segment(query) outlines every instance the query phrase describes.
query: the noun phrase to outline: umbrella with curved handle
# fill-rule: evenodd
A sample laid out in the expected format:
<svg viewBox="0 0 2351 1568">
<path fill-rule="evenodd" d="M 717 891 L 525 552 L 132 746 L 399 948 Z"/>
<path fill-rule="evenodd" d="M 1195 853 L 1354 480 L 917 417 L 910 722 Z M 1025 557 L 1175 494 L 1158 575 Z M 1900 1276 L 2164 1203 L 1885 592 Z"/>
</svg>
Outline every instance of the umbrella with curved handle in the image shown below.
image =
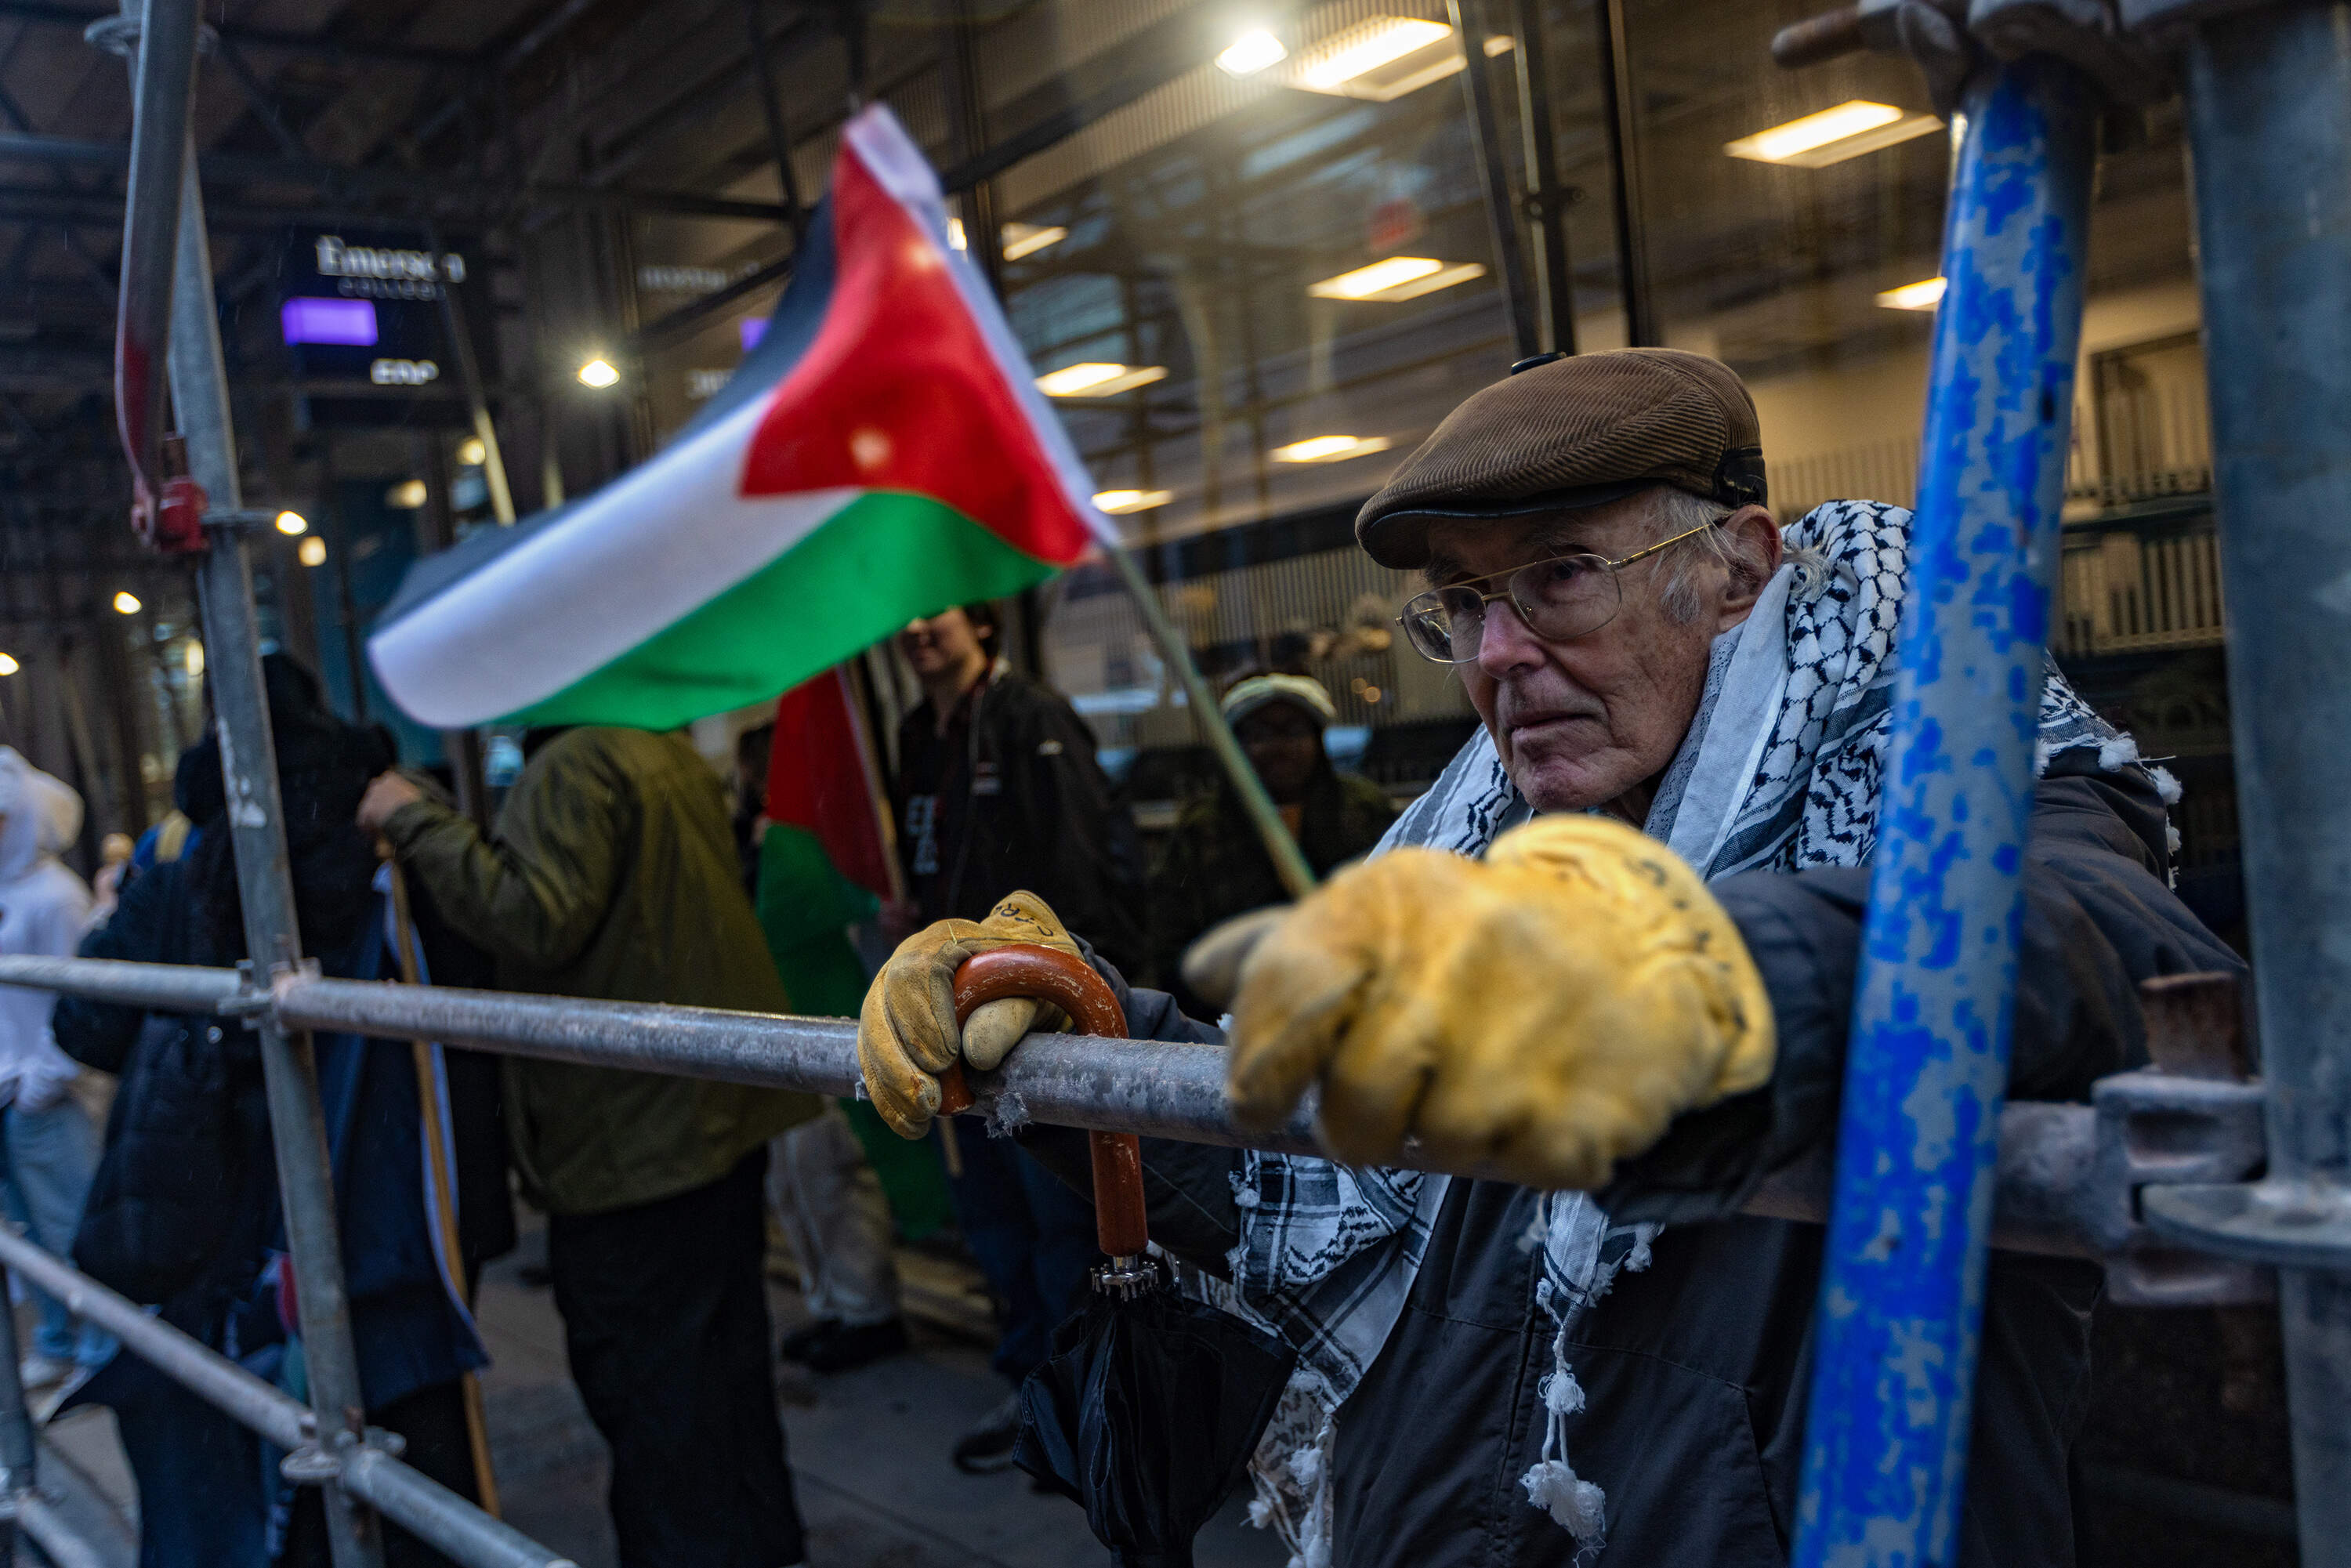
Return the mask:
<svg viewBox="0 0 2351 1568">
<path fill-rule="evenodd" d="M 1023 1469 L 1085 1506 L 1090 1526 L 1122 1568 L 1191 1568 L 1193 1537 L 1237 1485 L 1295 1364 L 1295 1354 L 1274 1334 L 1171 1288 L 1162 1262 L 1146 1256 L 1147 1227 L 1138 1140 L 1133 1134 L 1089 1133 L 1099 1243 L 1111 1260 L 1094 1271 L 1095 1292 L 1082 1309 L 1054 1330 L 1050 1354 L 1020 1388 L 1021 1425 L 1014 1457 Z M 1018 996 L 1051 1001 L 1071 1015 L 1076 1032 L 1115 1039 L 1128 1033 L 1123 1009 L 1107 985 L 1080 958 L 1051 949 L 1018 944 L 977 955 L 958 968 L 952 991 L 959 1021 L 987 1001 Z M 942 1109 L 972 1103 L 959 1070 L 942 1075 Z"/>
<path fill-rule="evenodd" d="M 1073 1033 L 1123 1039 L 1128 1031 L 1123 1011 L 1114 994 L 1092 967 L 1072 955 L 1038 946 L 1016 944 L 977 954 L 957 968 L 953 993 L 958 1024 L 987 1002 L 1016 997 L 1048 1000 L 1061 1007 L 1073 1019 Z M 1089 1134 L 1099 1247 L 1113 1260 L 1102 1281 L 1114 1284 L 1122 1274 L 1140 1270 L 1148 1239 L 1138 1139 L 1134 1134 L 1097 1132 Z M 960 1067 L 942 1075 L 941 1111 L 960 1111 L 974 1103 Z"/>
</svg>

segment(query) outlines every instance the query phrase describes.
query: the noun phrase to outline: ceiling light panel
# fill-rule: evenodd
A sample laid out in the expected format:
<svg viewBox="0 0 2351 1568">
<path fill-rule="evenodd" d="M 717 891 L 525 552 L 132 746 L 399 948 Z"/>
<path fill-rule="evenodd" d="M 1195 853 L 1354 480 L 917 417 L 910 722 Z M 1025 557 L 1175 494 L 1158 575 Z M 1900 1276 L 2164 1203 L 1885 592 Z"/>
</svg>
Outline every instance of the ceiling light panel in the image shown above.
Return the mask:
<svg viewBox="0 0 2351 1568">
<path fill-rule="evenodd" d="M 1134 366 L 1108 362 L 1083 362 L 1067 366 L 1036 378 L 1036 386 L 1048 396 L 1061 398 L 1103 398 L 1163 380 L 1168 373 L 1165 366 Z"/>
<path fill-rule="evenodd" d="M 1392 443 L 1385 437 L 1363 438 L 1345 434 L 1331 434 L 1297 441 L 1273 449 L 1270 455 L 1276 461 L 1293 464 L 1313 464 L 1343 461 L 1387 450 Z"/>
<path fill-rule="evenodd" d="M 1876 303 L 1882 308 L 1912 311 L 1934 309 L 1946 291 L 1947 278 L 1936 277 L 1876 294 Z"/>
<path fill-rule="evenodd" d="M 1396 303 L 1485 276 L 1487 269 L 1481 263 L 1447 264 L 1431 257 L 1390 257 L 1309 286 L 1309 294 L 1317 298 Z"/>
<path fill-rule="evenodd" d="M 1726 153 L 1741 159 L 1809 168 L 1823 167 L 1941 130 L 1943 121 L 1931 115 L 1909 114 L 1892 105 L 1855 99 L 1724 144 Z"/>
<path fill-rule="evenodd" d="M 1456 36 L 1445 24 L 1415 18 L 1374 16 L 1337 32 L 1300 52 L 1286 77 L 1290 87 L 1384 103 L 1458 72 L 1466 63 Z"/>
</svg>

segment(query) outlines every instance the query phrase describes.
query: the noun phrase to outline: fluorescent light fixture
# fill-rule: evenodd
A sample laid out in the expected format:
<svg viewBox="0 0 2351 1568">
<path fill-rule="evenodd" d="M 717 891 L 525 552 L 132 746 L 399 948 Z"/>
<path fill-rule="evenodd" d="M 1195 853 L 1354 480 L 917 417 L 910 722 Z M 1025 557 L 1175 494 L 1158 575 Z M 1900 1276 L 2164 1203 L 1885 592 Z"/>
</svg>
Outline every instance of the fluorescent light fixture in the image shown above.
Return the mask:
<svg viewBox="0 0 2351 1568">
<path fill-rule="evenodd" d="M 584 363 L 576 373 L 578 381 L 590 388 L 602 389 L 614 385 L 621 379 L 619 371 L 605 359 L 598 356 Z"/>
<path fill-rule="evenodd" d="M 287 299 L 281 306 L 281 337 L 287 345 L 308 343 L 326 345 L 372 346 L 378 342 L 378 323 L 373 301 L 364 298 L 299 297 Z"/>
<path fill-rule="evenodd" d="M 1106 397 L 1160 381 L 1169 373 L 1165 366 L 1134 366 L 1106 362 L 1082 362 L 1064 367 L 1036 378 L 1036 386 L 1048 396 L 1066 398 L 1080 397 L 1098 398 Z"/>
<path fill-rule="evenodd" d="M 1442 23 L 1416 18 L 1374 16 L 1328 37 L 1301 54 L 1288 78 L 1290 85 L 1306 90 L 1386 102 L 1459 71 L 1466 61 L 1452 29 Z"/>
<path fill-rule="evenodd" d="M 1399 256 L 1390 257 L 1311 285 L 1308 291 L 1313 297 L 1341 299 L 1393 302 L 1405 300 L 1486 275 L 1486 267 L 1475 263 L 1447 264 L 1433 258 Z"/>
<path fill-rule="evenodd" d="M 1243 34 L 1216 57 L 1216 64 L 1229 75 L 1238 78 L 1250 76 L 1286 58 L 1289 51 L 1273 34 L 1264 29 L 1255 29 Z"/>
<path fill-rule="evenodd" d="M 1008 261 L 1019 260 L 1060 243 L 1067 238 L 1069 231 L 1065 226 L 1009 223 L 1003 225 L 1001 232 L 1003 258 Z"/>
<path fill-rule="evenodd" d="M 1385 437 L 1361 438 L 1345 434 L 1329 434 L 1302 440 L 1274 448 L 1270 455 L 1276 461 L 1295 464 L 1313 464 L 1343 461 L 1387 450 L 1392 443 Z"/>
<path fill-rule="evenodd" d="M 5 653 L 0 653 L 0 677 L 9 676 L 18 672 L 21 666 L 16 659 Z"/>
<path fill-rule="evenodd" d="M 142 609 L 142 603 L 135 595 L 128 591 L 120 591 L 112 598 L 112 607 L 119 614 L 131 615 L 138 613 Z"/>
<path fill-rule="evenodd" d="M 183 667 L 190 679 L 202 678 L 205 666 L 205 656 L 204 644 L 193 637 L 184 643 L 183 658 Z M 306 541 L 306 546 L 311 542 L 319 543 L 323 555 L 323 540 Z"/>
<path fill-rule="evenodd" d="M 323 538 L 317 536 L 310 536 L 302 540 L 298 551 L 298 558 L 302 565 L 308 568 L 315 568 L 323 564 L 327 558 L 327 547 Z M 192 650 L 200 645 L 191 643 Z"/>
<path fill-rule="evenodd" d="M 1878 293 L 1875 297 L 1876 304 L 1883 308 L 1905 310 L 1931 310 L 1938 306 L 1946 290 L 1947 278 L 1937 277 Z"/>
<path fill-rule="evenodd" d="M 308 532 L 308 526 L 306 518 L 297 512 L 288 509 L 280 511 L 274 521 L 277 531 L 288 536 L 298 536 Z"/>
<path fill-rule="evenodd" d="M 1152 509 L 1167 504 L 1173 497 L 1173 492 L 1165 489 L 1113 489 L 1096 493 L 1093 497 L 1094 505 L 1103 512 L 1113 515 L 1123 515 Z"/>
<path fill-rule="evenodd" d="M 472 437 L 461 444 L 457 455 L 460 465 L 465 466 L 481 466 L 486 463 L 487 449 L 484 441 L 478 437 Z"/>
<path fill-rule="evenodd" d="M 385 504 L 389 508 L 402 510 L 415 510 L 423 507 L 429 497 L 425 484 L 422 479 L 412 479 L 389 487 L 385 496 Z"/>
<path fill-rule="evenodd" d="M 1509 53 L 1516 47 L 1516 39 L 1509 34 L 1499 34 L 1488 37 L 1483 46 L 1483 52 L 1489 57 L 1497 57 Z"/>
<path fill-rule="evenodd" d="M 947 231 L 950 246 L 956 250 L 967 250 L 967 234 L 962 219 L 956 216 L 950 216 L 947 220 Z"/>
<path fill-rule="evenodd" d="M 1913 115 L 1891 105 L 1856 99 L 1725 144 L 1725 152 L 1735 158 L 1811 168 L 1823 167 L 1941 130 L 1942 121 L 1932 115 Z"/>
</svg>

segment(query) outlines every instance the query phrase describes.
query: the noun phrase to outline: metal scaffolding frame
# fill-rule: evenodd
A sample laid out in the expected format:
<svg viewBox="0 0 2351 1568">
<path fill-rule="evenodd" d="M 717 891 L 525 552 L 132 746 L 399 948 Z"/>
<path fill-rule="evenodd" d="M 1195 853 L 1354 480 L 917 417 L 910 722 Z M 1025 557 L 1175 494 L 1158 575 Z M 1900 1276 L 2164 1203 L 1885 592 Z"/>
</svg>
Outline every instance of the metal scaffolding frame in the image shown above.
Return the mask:
<svg viewBox="0 0 2351 1568">
<path fill-rule="evenodd" d="M 2100 1257 L 2126 1282 L 2132 1258 L 2164 1240 L 2232 1260 L 2171 1301 L 2254 1300 L 2275 1266 L 2288 1353 L 2304 1563 L 2351 1564 L 2351 830 L 2336 800 L 2341 734 L 2351 727 L 2351 549 L 2335 524 L 2351 461 L 2351 55 L 2334 42 L 2347 7 L 2305 0 L 2217 9 L 2203 0 L 2123 0 L 2125 21 L 2186 51 L 2220 488 L 2239 660 L 2234 666 L 2266 1085 L 2232 1082 L 2189 1050 L 2161 1070 L 2103 1081 L 2091 1106 L 2002 1106 L 2025 798 L 2073 373 L 2098 54 L 2060 32 L 2002 32 L 2003 0 L 1975 0 L 1974 24 L 2006 62 L 1977 58 L 1955 177 L 1919 510 L 1916 599 L 1905 623 L 1886 823 L 1877 861 L 1833 1193 L 1822 1165 L 1785 1173 L 1750 1208 L 1830 1224 L 1797 1561 L 1808 1564 L 1948 1563 L 1961 1491 L 1985 1250 L 1995 1244 Z M 305 1406 L 14 1235 L 0 1234 L 0 1262 L 118 1335 L 132 1352 L 287 1451 L 286 1475 L 323 1488 L 336 1568 L 381 1564 L 380 1514 L 468 1564 L 559 1566 L 561 1560 L 399 1463 L 396 1440 L 365 1427 L 308 1030 L 322 1029 L 843 1093 L 856 1087 L 852 1023 L 329 980 L 301 958 L 255 630 L 252 583 L 199 188 L 186 126 L 197 7 L 188 0 L 126 0 L 125 33 L 141 30 L 122 317 L 131 350 L 165 361 L 207 532 L 200 583 L 249 953 L 240 970 L 0 958 L 0 982 L 238 1019 L 258 1033 L 311 1388 Z M 1221 1052 L 1202 1046 L 1040 1036 L 974 1087 L 989 1116 L 1313 1153 L 1312 1105 L 1271 1136 L 1244 1137 L 1226 1114 Z M 0 1516 L 41 1538 L 35 1446 L 12 1354 L 0 1354 Z M 2200 1127 L 2192 1159 L 2134 1165 L 2133 1116 Z M 1828 31 L 1862 44 L 1897 0 L 1866 0 Z M 2177 991 L 2147 997 L 2156 1033 Z M 1956 939 L 1938 944 L 1922 927 L 1939 914 Z"/>
</svg>

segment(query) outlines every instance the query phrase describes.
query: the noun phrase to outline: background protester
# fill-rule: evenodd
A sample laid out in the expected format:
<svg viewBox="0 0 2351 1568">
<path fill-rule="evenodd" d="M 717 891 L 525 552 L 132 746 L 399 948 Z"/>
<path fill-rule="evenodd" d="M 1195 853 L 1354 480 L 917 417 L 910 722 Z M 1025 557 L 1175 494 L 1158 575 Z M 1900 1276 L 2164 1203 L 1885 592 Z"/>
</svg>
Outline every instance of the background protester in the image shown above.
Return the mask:
<svg viewBox="0 0 2351 1568">
<path fill-rule="evenodd" d="M 73 1091 L 82 1068 L 59 1049 L 52 1032 L 53 992 L 0 986 L 0 1135 L 5 1135 L 5 1163 L 0 1163 L 0 1193 L 10 1218 L 26 1225 L 35 1242 L 58 1257 L 68 1257 L 99 1155 L 99 1127 Z M 84 810 L 79 797 L 62 781 L 35 768 L 11 747 L 0 747 L 0 954 L 63 956 L 74 954 L 91 910 L 92 893 L 57 857 L 79 833 Z M 94 1325 L 78 1324 L 61 1302 L 36 1290 L 38 1315 L 31 1349 L 19 1368 L 23 1387 L 37 1390 L 93 1371 L 113 1353 L 113 1339 Z"/>
<path fill-rule="evenodd" d="M 291 1323 L 267 1107 L 255 1035 L 224 1020 L 66 998 L 55 1016 L 58 1042 L 83 1062 L 123 1075 L 74 1249 L 77 1266 L 262 1376 L 300 1388 L 299 1344 Z M 319 1033 L 312 1040 L 333 1167 L 359 1371 L 370 1422 L 403 1435 L 408 1463 L 469 1499 L 476 1489 L 458 1377 L 486 1361 L 464 1301 L 443 1278 L 426 1207 L 419 1087 L 411 1043 Z M 141 1491 L 141 1568 L 245 1568 L 269 1561 L 324 1561 L 317 1498 L 281 1483 L 251 1432 L 131 1355 L 117 1355 L 75 1398 L 112 1407 Z M 315 680 L 284 654 L 263 661 L 303 948 L 332 977 L 382 979 L 398 975 L 374 847 L 351 824 L 368 780 L 392 758 L 383 732 L 346 725 L 322 707 Z M 218 744 L 209 737 L 184 755 L 174 783 L 178 807 L 200 830 L 183 857 L 158 862 L 128 883 L 113 915 L 82 942 L 84 957 L 230 967 L 247 956 Z M 493 1062 L 443 1051 L 463 1254 L 470 1269 L 512 1245 Z M 440 1564 L 444 1559 L 390 1527 L 387 1560 L 403 1565 Z M 466 960 L 423 917 L 427 965 L 460 971 Z"/>
<path fill-rule="evenodd" d="M 1367 779 L 1337 772 L 1324 744 L 1324 730 L 1336 719 L 1336 707 L 1322 683 L 1303 674 L 1272 674 L 1238 681 L 1224 696 L 1220 707 L 1317 877 L 1369 851 L 1396 815 L 1384 790 Z M 1195 1016 L 1214 1017 L 1223 1009 L 1191 995 L 1180 976 L 1184 951 L 1202 934 L 1231 916 L 1290 901 L 1261 840 L 1229 779 L 1220 779 L 1215 793 L 1185 808 L 1168 841 L 1150 888 L 1151 954 L 1157 979 Z"/>
<path fill-rule="evenodd" d="M 1103 953 L 1142 960 L 1137 840 L 1131 816 L 1096 760 L 1092 734 L 1063 698 L 1012 672 L 996 652 L 998 626 L 992 607 L 976 603 L 911 622 L 895 641 L 925 695 L 900 726 L 894 800 L 910 904 L 902 924 L 930 928 L 983 919 L 1008 894 L 1024 889 L 1086 909 L 1094 925 L 1079 925 Z M 1016 1387 L 1046 1355 L 1051 1329 L 1081 1303 L 1096 1247 L 1091 1210 L 1042 1168 L 1008 1143 L 945 1125 L 939 1135 L 956 1140 L 948 1168 L 959 1225 L 1000 1307 L 1003 1326 L 991 1364 Z M 1019 1414 L 1010 1396 L 955 1446 L 957 1466 L 977 1471 L 1008 1469 Z"/>
<path fill-rule="evenodd" d="M 512 1151 L 527 1197 L 549 1211 L 549 1264 L 574 1382 L 612 1454 L 611 1507 L 622 1558 L 633 1568 L 771 1568 L 800 1562 L 804 1544 L 775 1406 L 766 1293 L 763 1181 L 770 1137 L 821 1111 L 814 1096 L 680 1077 L 513 1058 L 507 1062 Z M 741 882 L 724 784 L 681 736 L 589 726 L 527 736 L 527 762 L 489 836 L 396 773 L 376 779 L 358 810 L 361 828 L 381 833 L 452 925 L 494 956 L 499 986 L 516 991 L 778 1012 L 791 1010 Z"/>
</svg>

